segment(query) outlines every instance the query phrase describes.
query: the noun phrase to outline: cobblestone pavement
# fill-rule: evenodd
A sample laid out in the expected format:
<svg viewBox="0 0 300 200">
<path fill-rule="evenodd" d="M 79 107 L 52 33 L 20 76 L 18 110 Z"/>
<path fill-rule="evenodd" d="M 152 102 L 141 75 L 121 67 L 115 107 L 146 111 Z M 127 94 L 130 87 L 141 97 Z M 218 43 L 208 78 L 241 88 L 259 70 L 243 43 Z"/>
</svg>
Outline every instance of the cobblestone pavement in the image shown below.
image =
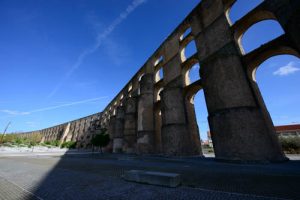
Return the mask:
<svg viewBox="0 0 300 200">
<path fill-rule="evenodd" d="M 139 200 L 158 199 L 218 199 L 222 200 L 233 199 L 299 199 L 300 171 L 300 162 L 294 161 L 282 164 L 256 165 L 247 165 L 224 163 L 217 162 L 212 159 L 192 158 L 186 158 L 182 159 L 146 156 L 110 155 L 74 154 L 65 156 L 51 155 L 25 155 L 18 157 L 0 157 L 0 199 L 10 200 L 11 199 L 85 199 L 135 199 Z M 142 169 L 181 173 L 183 176 L 183 185 L 177 188 L 171 188 L 140 184 L 124 181 L 121 177 L 125 170 L 131 169 Z"/>
</svg>

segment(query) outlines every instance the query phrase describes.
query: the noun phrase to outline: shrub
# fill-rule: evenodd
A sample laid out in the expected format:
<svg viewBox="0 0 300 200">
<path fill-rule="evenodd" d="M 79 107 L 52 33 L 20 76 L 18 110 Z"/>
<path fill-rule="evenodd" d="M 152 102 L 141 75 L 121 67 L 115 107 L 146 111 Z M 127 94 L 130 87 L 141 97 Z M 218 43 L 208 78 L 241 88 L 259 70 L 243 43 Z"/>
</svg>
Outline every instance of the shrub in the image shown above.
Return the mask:
<svg viewBox="0 0 300 200">
<path fill-rule="evenodd" d="M 76 142 L 72 141 L 67 141 L 69 142 L 65 142 L 61 144 L 61 148 L 65 148 L 72 149 L 76 148 Z"/>
<path fill-rule="evenodd" d="M 8 142 L 2 144 L 4 145 L 2 146 L 7 147 L 15 147 L 12 143 Z"/>
<path fill-rule="evenodd" d="M 294 136 L 282 137 L 283 136 L 279 137 L 279 140 L 283 149 L 286 153 L 290 153 L 294 154 L 296 153 L 300 153 L 300 137 L 298 136 Z"/>
<path fill-rule="evenodd" d="M 48 146 L 46 147 L 52 146 L 54 146 L 58 147 L 60 145 L 60 141 L 58 140 L 53 140 L 51 141 L 46 141 L 43 143 L 41 144 L 44 146 Z"/>
<path fill-rule="evenodd" d="M 16 137 L 12 142 L 18 145 L 23 144 L 27 141 L 26 140 L 22 138 Z"/>
<path fill-rule="evenodd" d="M 57 147 L 60 145 L 60 141 L 58 140 L 52 140 L 54 141 L 50 141 L 50 145 L 54 146 L 58 146 Z"/>
</svg>

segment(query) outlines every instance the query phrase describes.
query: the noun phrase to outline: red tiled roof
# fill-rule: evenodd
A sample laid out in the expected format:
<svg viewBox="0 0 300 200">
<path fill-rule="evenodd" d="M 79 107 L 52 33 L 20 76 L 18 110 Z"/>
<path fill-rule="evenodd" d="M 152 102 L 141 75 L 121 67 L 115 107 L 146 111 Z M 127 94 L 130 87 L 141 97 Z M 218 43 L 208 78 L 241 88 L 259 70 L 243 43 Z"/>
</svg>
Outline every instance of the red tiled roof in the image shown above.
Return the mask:
<svg viewBox="0 0 300 200">
<path fill-rule="evenodd" d="M 300 130 L 300 124 L 295 124 L 293 125 L 289 125 L 275 126 L 275 130 L 279 132 L 284 131 L 291 131 Z"/>
</svg>

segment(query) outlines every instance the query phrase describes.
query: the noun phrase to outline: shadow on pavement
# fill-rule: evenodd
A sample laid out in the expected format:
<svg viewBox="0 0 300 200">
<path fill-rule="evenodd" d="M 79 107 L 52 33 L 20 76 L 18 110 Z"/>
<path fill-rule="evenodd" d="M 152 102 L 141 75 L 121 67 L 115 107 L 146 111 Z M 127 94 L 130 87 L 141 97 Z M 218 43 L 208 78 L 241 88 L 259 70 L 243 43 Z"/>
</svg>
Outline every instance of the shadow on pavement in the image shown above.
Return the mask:
<svg viewBox="0 0 300 200">
<path fill-rule="evenodd" d="M 109 154 L 91 153 L 83 151 L 68 151 L 65 155 L 61 156 L 38 157 L 33 161 L 40 166 L 41 170 L 36 172 L 41 177 L 45 175 L 37 184 L 32 193 L 36 195 L 33 199 L 39 198 L 44 199 L 130 199 L 134 198 L 141 199 L 145 193 L 146 195 L 145 199 L 151 199 L 157 195 L 161 194 L 160 198 L 164 197 L 171 197 L 167 193 L 163 192 L 159 193 L 160 190 L 171 192 L 179 191 L 183 188 L 187 189 L 192 188 L 199 188 L 207 190 L 217 191 L 221 191 L 233 193 L 240 193 L 261 196 L 295 199 L 300 198 L 299 184 L 300 186 L 300 161 L 291 161 L 279 164 L 238 164 L 217 162 L 212 158 L 202 158 L 198 157 L 180 158 L 152 156 L 143 156 L 120 154 Z M 182 178 L 182 187 L 176 189 L 158 187 L 127 182 L 121 178 L 125 171 L 135 169 L 168 172 L 173 172 L 181 174 Z"/>
</svg>

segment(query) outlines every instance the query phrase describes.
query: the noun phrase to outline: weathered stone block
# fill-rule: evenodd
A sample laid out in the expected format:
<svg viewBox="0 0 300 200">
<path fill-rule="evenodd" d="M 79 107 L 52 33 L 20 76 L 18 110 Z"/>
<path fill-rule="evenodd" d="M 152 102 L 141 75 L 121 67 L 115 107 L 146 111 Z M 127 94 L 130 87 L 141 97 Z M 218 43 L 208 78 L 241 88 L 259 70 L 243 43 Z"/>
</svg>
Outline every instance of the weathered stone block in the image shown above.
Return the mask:
<svg viewBox="0 0 300 200">
<path fill-rule="evenodd" d="M 177 124 L 177 123 L 181 124 L 186 123 L 186 120 L 184 106 L 184 101 L 182 95 L 182 89 L 180 88 L 165 88 L 162 92 L 162 123 L 165 124 Z"/>
<path fill-rule="evenodd" d="M 179 49 L 179 33 L 174 33 L 166 42 L 165 40 L 164 47 L 164 57 L 165 55 L 164 59 L 167 61 L 168 61 L 174 57 L 178 53 Z"/>
<path fill-rule="evenodd" d="M 201 5 L 201 9 L 199 12 L 201 13 L 203 26 L 205 28 L 209 27 L 219 16 L 224 15 L 224 11 L 223 2 L 222 0 L 203 0 Z"/>
<path fill-rule="evenodd" d="M 207 106 L 210 113 L 215 111 L 219 109 L 223 109 L 232 107 L 247 106 L 255 106 L 256 104 L 253 97 L 244 69 L 237 51 L 235 52 L 236 53 L 224 50 L 212 58 L 202 64 L 200 70 Z M 225 48 L 231 49 L 232 44 Z"/>
<path fill-rule="evenodd" d="M 167 84 L 171 81 L 177 77 L 181 75 L 182 72 L 181 67 L 181 59 L 180 54 L 178 54 L 175 56 L 165 64 L 163 70 L 164 68 L 164 83 Z"/>
<path fill-rule="evenodd" d="M 257 108 L 251 107 L 242 107 L 234 109 L 224 110 L 224 111 L 209 117 L 209 122 L 211 129 L 212 139 L 214 144 L 215 154 L 217 159 L 228 160 L 253 161 L 267 160 L 272 161 L 282 161 L 286 159 L 283 154 L 279 145 L 277 137 L 275 133 L 268 134 L 269 130 L 267 130 L 262 114 Z"/>
<path fill-rule="evenodd" d="M 145 154 L 154 153 L 154 146 L 153 142 L 154 138 L 153 131 L 138 131 L 137 140 L 137 153 L 141 154 Z"/>
<path fill-rule="evenodd" d="M 141 183 L 170 187 L 176 187 L 180 185 L 181 183 L 181 178 L 180 174 L 173 173 L 159 172 L 153 171 L 133 170 L 129 170 L 131 171 L 126 171 L 123 177 L 125 180 L 130 181 Z"/>
<path fill-rule="evenodd" d="M 120 153 L 122 152 L 123 144 L 123 139 L 121 138 L 114 138 L 113 141 L 113 153 Z"/>
<path fill-rule="evenodd" d="M 190 144 L 190 139 L 187 128 L 186 124 L 173 124 L 171 125 L 163 125 L 162 128 L 162 145 L 163 153 L 167 155 L 181 156 L 182 155 L 193 155 Z"/>
<path fill-rule="evenodd" d="M 212 24 L 203 31 L 195 38 L 196 46 L 197 46 L 199 59 L 202 60 L 206 58 L 214 53 L 227 44 L 233 41 L 233 38 L 229 23 L 225 15 L 225 14 L 220 17 Z M 223 34 L 218 34 L 221 33 Z"/>
</svg>

